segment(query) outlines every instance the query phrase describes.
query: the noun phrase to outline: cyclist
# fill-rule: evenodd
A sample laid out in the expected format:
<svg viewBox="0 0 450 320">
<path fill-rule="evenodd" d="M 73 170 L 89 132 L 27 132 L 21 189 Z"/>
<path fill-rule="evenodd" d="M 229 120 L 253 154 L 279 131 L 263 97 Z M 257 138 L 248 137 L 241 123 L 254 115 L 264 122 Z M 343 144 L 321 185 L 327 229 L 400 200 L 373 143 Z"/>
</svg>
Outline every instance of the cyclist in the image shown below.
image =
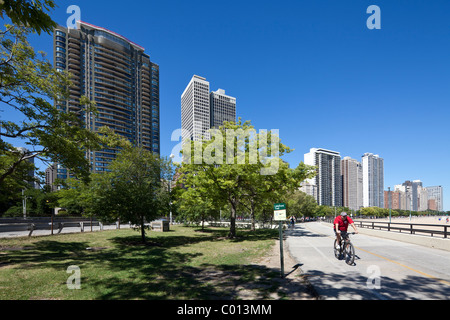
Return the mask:
<svg viewBox="0 0 450 320">
<path fill-rule="evenodd" d="M 334 221 L 333 227 L 339 244 L 341 243 L 341 232 L 347 232 L 349 223 L 352 226 L 355 231 L 355 233 L 359 233 L 355 225 L 353 220 L 349 217 L 348 216 L 346 212 L 342 212 L 340 216 L 336 217 Z"/>
</svg>

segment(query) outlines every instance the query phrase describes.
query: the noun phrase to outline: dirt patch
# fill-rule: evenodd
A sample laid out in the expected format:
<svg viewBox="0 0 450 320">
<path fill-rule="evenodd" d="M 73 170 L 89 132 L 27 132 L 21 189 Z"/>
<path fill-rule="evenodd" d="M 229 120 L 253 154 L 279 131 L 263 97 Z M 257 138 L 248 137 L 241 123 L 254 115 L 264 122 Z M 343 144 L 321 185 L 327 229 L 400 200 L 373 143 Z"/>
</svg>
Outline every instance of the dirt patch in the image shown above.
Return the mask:
<svg viewBox="0 0 450 320">
<path fill-rule="evenodd" d="M 300 267 L 301 267 L 291 255 L 285 241 L 283 250 L 284 254 L 284 270 L 285 276 L 283 279 L 279 277 L 273 280 L 279 282 L 280 288 L 279 294 L 280 298 L 284 298 L 288 300 L 318 300 L 318 295 L 314 289 L 304 276 Z M 280 247 L 279 241 L 278 240 L 268 255 L 256 262 L 258 264 L 274 270 L 281 274 Z"/>
<path fill-rule="evenodd" d="M 272 247 L 268 255 L 255 261 L 250 264 L 244 265 L 239 268 L 235 266 L 231 269 L 209 266 L 205 268 L 199 273 L 192 275 L 196 281 L 207 285 L 210 289 L 207 294 L 209 299 L 222 300 L 316 300 L 317 296 L 312 288 L 303 276 L 300 267 L 290 255 L 286 246 L 284 253 L 285 277 L 281 278 L 280 266 L 279 243 L 277 240 L 277 244 Z"/>
<path fill-rule="evenodd" d="M 0 246 L 0 252 L 3 251 L 16 251 L 31 250 L 32 248 L 33 247 L 29 247 L 13 246 Z"/>
</svg>

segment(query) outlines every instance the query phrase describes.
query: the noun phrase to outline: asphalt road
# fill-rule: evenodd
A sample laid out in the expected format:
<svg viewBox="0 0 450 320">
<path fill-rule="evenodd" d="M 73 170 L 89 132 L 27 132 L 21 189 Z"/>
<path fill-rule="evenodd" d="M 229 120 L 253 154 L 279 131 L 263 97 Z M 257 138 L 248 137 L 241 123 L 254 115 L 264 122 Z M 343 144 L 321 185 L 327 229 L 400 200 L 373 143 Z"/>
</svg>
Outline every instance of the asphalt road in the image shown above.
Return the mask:
<svg viewBox="0 0 450 320">
<path fill-rule="evenodd" d="M 290 253 L 298 262 L 303 272 L 322 299 L 351 300 L 450 300 L 450 252 L 386 239 L 359 234 L 350 237 L 354 245 L 357 257 L 353 266 L 346 265 L 345 261 L 336 259 L 333 252 L 334 233 L 330 224 L 316 222 L 304 224 L 297 224 L 294 230 L 286 231 L 286 240 Z M 349 231 L 353 231 L 350 226 Z"/>
</svg>

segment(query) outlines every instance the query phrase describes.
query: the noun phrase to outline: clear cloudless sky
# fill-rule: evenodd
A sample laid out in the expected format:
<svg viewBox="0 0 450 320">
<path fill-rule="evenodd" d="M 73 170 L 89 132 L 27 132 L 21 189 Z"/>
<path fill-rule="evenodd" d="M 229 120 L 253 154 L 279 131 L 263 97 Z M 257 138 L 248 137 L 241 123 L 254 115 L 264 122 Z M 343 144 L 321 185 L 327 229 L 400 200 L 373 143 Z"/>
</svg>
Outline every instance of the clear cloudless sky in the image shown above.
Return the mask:
<svg viewBox="0 0 450 320">
<path fill-rule="evenodd" d="M 237 114 L 244 120 L 251 120 L 256 129 L 279 129 L 282 142 L 295 150 L 284 158 L 294 167 L 303 160 L 310 148 L 317 147 L 339 151 L 342 157 L 349 156 L 360 161 L 365 152 L 378 154 L 384 159 L 385 189 L 408 180 L 421 180 L 425 186 L 444 186 L 444 210 L 450 210 L 450 125 L 450 0 L 280 0 L 274 1 L 226 0 L 158 1 L 72 0 L 57 2 L 59 6 L 52 14 L 56 22 L 65 26 L 68 16 L 66 10 L 69 5 L 78 5 L 81 10 L 81 20 L 109 29 L 144 47 L 152 60 L 160 66 L 161 147 L 163 157 L 170 155 L 178 142 L 170 140 L 172 132 L 181 126 L 181 95 L 194 73 L 204 77 L 210 82 L 211 90 L 225 89 L 226 93 L 237 98 Z M 381 30 L 369 30 L 366 26 L 368 6 L 375 4 L 381 8 Z M 33 36 L 31 43 L 38 49 L 48 52 L 51 60 L 52 40 L 51 35 Z M 0 116 L 11 119 L 15 115 L 5 110 Z"/>
</svg>

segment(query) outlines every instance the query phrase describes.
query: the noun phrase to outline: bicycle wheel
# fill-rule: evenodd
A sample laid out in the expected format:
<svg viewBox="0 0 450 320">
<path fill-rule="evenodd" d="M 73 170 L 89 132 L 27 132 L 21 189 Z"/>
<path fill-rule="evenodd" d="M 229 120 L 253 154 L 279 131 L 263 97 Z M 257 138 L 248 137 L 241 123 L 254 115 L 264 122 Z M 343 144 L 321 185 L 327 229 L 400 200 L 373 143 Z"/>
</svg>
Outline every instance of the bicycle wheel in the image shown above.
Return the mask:
<svg viewBox="0 0 450 320">
<path fill-rule="evenodd" d="M 340 245 L 339 244 L 337 240 L 335 240 L 334 243 L 334 254 L 337 259 L 340 259 L 341 255 Z"/>
<path fill-rule="evenodd" d="M 349 265 L 353 265 L 355 258 L 355 251 L 353 246 L 350 242 L 345 245 L 344 252 L 345 262 Z"/>
</svg>

